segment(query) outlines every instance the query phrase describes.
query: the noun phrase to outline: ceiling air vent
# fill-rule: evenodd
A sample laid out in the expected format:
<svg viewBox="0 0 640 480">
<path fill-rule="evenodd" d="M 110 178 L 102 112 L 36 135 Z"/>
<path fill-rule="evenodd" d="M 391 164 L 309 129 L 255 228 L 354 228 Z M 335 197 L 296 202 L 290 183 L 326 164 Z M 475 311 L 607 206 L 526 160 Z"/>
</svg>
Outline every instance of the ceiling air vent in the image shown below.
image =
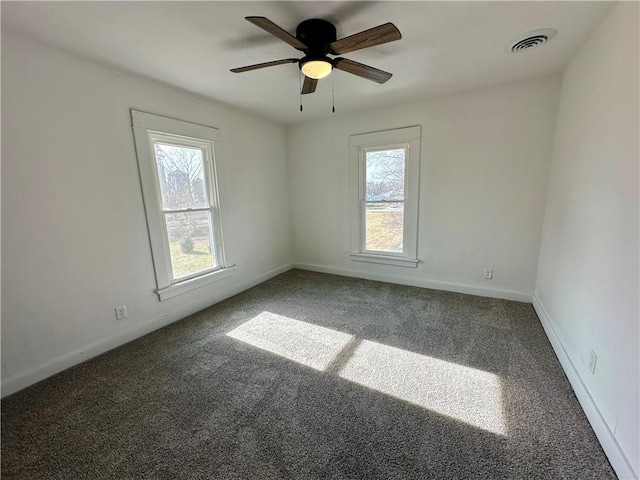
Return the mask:
<svg viewBox="0 0 640 480">
<path fill-rule="evenodd" d="M 512 52 L 518 52 L 537 47 L 542 45 L 555 36 L 557 32 L 555 29 L 539 29 L 523 34 L 518 38 L 510 42 L 506 45 L 506 49 Z"/>
</svg>

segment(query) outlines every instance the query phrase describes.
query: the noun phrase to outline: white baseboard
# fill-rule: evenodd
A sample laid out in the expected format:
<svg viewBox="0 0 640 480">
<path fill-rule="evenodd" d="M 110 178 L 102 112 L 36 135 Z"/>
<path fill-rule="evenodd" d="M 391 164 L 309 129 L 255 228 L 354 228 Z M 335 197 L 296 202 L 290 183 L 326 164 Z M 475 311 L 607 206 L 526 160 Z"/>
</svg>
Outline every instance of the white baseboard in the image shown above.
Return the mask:
<svg viewBox="0 0 640 480">
<path fill-rule="evenodd" d="M 292 269 L 292 264 L 285 264 L 256 277 L 247 280 L 217 294 L 197 302 L 192 303 L 158 317 L 133 326 L 127 329 L 56 358 L 43 364 L 12 377 L 3 382 L 1 386 L 1 396 L 5 397 L 91 358 L 123 345 L 129 342 L 179 320 L 257 285 L 275 276 Z"/>
<path fill-rule="evenodd" d="M 629 461 L 620 446 L 582 380 L 573 362 L 553 326 L 551 319 L 535 294 L 532 303 L 548 338 L 573 389 L 585 414 L 617 475 L 621 480 L 638 479 L 638 473 L 634 471 Z"/>
<path fill-rule="evenodd" d="M 531 303 L 532 295 L 528 293 L 507 290 L 495 289 L 428 279 L 415 278 L 411 277 L 346 269 L 294 262 L 293 268 L 350 277 L 362 278 L 371 280 L 427 288 L 486 297 L 495 298 Z"/>
</svg>

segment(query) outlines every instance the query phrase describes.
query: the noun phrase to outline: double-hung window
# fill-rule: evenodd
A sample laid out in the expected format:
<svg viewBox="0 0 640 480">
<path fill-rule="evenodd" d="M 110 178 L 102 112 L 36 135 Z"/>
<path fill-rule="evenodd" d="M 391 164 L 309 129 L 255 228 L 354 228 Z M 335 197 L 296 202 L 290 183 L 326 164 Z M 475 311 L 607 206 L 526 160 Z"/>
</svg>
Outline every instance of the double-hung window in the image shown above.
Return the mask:
<svg viewBox="0 0 640 480">
<path fill-rule="evenodd" d="M 420 146 L 420 127 L 409 127 L 400 129 L 350 136 L 352 219 L 352 248 L 351 259 L 355 261 L 413 267 L 417 267 L 417 235 Z"/>
<path fill-rule="evenodd" d="M 215 166 L 219 148 L 219 133 L 217 129 L 132 110 L 132 120 L 139 168 L 157 284 L 156 294 L 163 300 L 231 274 L 231 269 L 226 268 L 224 255 L 220 209 Z"/>
</svg>

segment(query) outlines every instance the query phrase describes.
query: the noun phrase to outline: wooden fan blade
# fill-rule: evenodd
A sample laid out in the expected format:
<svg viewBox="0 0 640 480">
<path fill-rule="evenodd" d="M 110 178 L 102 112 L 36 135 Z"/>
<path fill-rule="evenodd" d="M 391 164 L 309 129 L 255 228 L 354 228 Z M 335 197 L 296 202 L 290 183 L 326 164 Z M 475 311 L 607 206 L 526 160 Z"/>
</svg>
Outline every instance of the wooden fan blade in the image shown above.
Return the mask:
<svg viewBox="0 0 640 480">
<path fill-rule="evenodd" d="M 294 36 L 265 17 L 253 16 L 245 17 L 245 19 L 255 25 L 287 43 L 296 49 L 303 51 L 306 51 L 308 47 Z"/>
<path fill-rule="evenodd" d="M 301 94 L 309 94 L 315 92 L 318 81 L 317 79 L 313 79 L 309 77 L 305 76 L 304 81 L 301 92 Z"/>
<path fill-rule="evenodd" d="M 383 44 L 401 39 L 402 35 L 395 25 L 391 23 L 387 23 L 341 39 L 329 44 L 329 49 L 330 53 L 335 55 L 342 54 L 361 49 Z"/>
<path fill-rule="evenodd" d="M 240 73 L 253 70 L 279 65 L 293 63 L 300 61 L 294 57 L 289 59 L 285 59 L 274 61 L 257 64 L 236 68 L 230 70 L 231 72 L 236 73 Z"/>
<path fill-rule="evenodd" d="M 384 83 L 392 77 L 391 73 L 380 70 L 373 67 L 340 57 L 334 60 L 334 68 L 374 81 L 380 84 Z"/>
</svg>

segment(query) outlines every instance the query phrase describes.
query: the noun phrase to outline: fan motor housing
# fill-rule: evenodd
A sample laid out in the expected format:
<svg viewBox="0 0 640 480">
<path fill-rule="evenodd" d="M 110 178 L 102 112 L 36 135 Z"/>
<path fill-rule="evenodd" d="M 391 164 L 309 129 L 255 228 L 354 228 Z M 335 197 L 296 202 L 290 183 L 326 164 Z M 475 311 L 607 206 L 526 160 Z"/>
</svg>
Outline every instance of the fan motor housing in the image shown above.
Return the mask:
<svg viewBox="0 0 640 480">
<path fill-rule="evenodd" d="M 320 19 L 310 19 L 302 22 L 296 27 L 296 38 L 305 44 L 309 48 L 306 52 L 308 57 L 315 58 L 325 56 L 329 51 L 329 44 L 336 41 L 337 37 L 336 29 L 334 25 L 328 21 Z"/>
</svg>

